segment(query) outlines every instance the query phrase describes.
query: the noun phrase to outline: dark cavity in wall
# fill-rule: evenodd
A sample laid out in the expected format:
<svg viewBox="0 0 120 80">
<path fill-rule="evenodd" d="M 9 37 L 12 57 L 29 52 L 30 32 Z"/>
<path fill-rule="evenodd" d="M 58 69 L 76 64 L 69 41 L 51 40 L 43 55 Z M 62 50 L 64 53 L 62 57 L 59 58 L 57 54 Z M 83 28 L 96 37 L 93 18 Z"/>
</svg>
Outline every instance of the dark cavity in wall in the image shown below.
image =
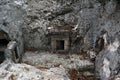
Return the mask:
<svg viewBox="0 0 120 80">
<path fill-rule="evenodd" d="M 59 50 L 64 50 L 64 40 L 57 40 L 56 43 L 56 49 Z"/>
<path fill-rule="evenodd" d="M 98 52 L 99 52 L 103 50 L 104 48 L 104 39 L 102 38 L 98 38 L 96 42 L 95 49 L 96 47 Z"/>
<path fill-rule="evenodd" d="M 7 35 L 4 31 L 0 31 L 0 63 L 1 63 L 5 60 L 5 56 L 4 51 L 6 49 L 7 45 L 9 42 L 8 36 Z"/>
<path fill-rule="evenodd" d="M 0 46 L 3 47 L 7 45 L 9 41 L 6 39 L 0 39 Z"/>
<path fill-rule="evenodd" d="M 5 60 L 5 56 L 3 51 L 0 51 L 0 63 L 1 63 Z"/>
<path fill-rule="evenodd" d="M 17 50 L 17 48 L 15 48 L 15 56 L 17 60 L 19 58 Z"/>
</svg>

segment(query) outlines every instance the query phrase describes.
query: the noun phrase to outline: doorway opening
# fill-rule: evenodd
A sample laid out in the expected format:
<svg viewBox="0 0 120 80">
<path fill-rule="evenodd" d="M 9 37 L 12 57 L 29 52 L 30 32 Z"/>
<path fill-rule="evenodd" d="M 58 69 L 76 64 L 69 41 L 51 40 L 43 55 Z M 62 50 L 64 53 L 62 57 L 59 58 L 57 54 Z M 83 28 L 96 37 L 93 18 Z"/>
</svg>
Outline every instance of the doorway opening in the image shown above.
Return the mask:
<svg viewBox="0 0 120 80">
<path fill-rule="evenodd" d="M 64 40 L 56 40 L 56 50 L 64 50 Z"/>
<path fill-rule="evenodd" d="M 0 39 L 0 46 L 4 46 L 2 47 L 6 46 L 8 46 L 6 45 L 10 42 L 6 39 Z"/>
</svg>

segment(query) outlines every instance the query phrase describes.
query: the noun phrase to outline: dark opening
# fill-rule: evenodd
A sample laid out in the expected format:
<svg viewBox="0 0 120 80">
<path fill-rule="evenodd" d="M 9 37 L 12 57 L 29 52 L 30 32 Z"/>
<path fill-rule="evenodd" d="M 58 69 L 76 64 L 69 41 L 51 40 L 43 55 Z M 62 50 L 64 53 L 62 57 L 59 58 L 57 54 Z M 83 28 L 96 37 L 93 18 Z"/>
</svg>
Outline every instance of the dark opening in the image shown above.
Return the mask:
<svg viewBox="0 0 120 80">
<path fill-rule="evenodd" d="M 19 57 L 17 52 L 17 48 L 15 48 L 15 56 L 17 60 Z"/>
<path fill-rule="evenodd" d="M 10 42 L 6 39 L 0 39 L 0 46 L 8 46 L 6 45 Z"/>
<path fill-rule="evenodd" d="M 2 63 L 5 59 L 4 51 L 0 51 L 0 63 Z"/>
<path fill-rule="evenodd" d="M 4 51 L 7 46 L 7 45 L 9 41 L 5 39 L 0 39 L 0 63 L 1 63 L 5 60 L 5 56 Z"/>
<path fill-rule="evenodd" d="M 9 42 L 9 41 L 5 32 L 1 31 L 0 32 L 0 63 L 1 63 L 5 60 L 5 56 L 4 51 L 6 49 L 7 45 Z"/>
<path fill-rule="evenodd" d="M 103 50 L 104 46 L 104 39 L 102 38 L 98 38 L 96 42 L 96 45 L 95 46 L 99 52 L 100 51 Z"/>
<path fill-rule="evenodd" d="M 64 50 L 64 40 L 57 40 L 56 43 L 56 49 L 59 50 Z"/>
</svg>

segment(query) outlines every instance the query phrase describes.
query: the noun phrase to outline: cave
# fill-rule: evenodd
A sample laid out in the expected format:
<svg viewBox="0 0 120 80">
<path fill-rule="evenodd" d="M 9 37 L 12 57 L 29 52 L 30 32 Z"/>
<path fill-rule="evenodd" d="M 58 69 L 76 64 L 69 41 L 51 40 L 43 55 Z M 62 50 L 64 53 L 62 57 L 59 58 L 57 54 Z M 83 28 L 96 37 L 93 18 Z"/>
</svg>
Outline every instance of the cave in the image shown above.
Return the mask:
<svg viewBox="0 0 120 80">
<path fill-rule="evenodd" d="M 7 35 L 4 31 L 0 31 L 0 63 L 1 63 L 5 60 L 5 56 L 4 51 L 6 49 L 7 45 L 9 42 L 8 36 Z"/>
<path fill-rule="evenodd" d="M 56 40 L 56 50 L 64 50 L 64 40 Z"/>
<path fill-rule="evenodd" d="M 8 43 L 9 41 L 6 39 L 0 39 L 0 45 L 1 47 L 5 47 Z"/>
</svg>

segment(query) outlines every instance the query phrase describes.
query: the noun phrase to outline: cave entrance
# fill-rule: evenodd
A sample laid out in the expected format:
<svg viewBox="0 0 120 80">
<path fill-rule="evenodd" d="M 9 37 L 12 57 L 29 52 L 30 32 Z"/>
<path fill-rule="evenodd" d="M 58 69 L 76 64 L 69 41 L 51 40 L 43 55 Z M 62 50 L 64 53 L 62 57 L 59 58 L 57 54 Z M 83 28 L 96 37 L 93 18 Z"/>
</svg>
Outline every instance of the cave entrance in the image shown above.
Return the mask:
<svg viewBox="0 0 120 80">
<path fill-rule="evenodd" d="M 1 63 L 5 60 L 5 56 L 4 51 L 6 49 L 8 42 L 9 44 L 9 39 L 7 34 L 3 31 L 0 30 L 0 63 Z"/>
<path fill-rule="evenodd" d="M 6 46 L 9 42 L 9 40 L 5 39 L 0 39 L 0 47 L 6 47 Z"/>
<path fill-rule="evenodd" d="M 64 40 L 56 40 L 56 50 L 64 50 Z"/>
</svg>

